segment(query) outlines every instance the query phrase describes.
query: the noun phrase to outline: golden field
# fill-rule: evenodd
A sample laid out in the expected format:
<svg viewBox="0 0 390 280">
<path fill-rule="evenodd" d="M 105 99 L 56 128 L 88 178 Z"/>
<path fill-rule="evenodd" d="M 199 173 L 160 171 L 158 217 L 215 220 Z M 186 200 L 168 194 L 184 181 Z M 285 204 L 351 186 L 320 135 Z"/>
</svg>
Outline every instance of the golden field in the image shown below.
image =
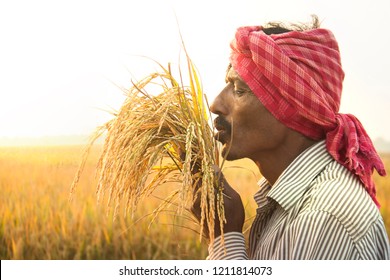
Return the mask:
<svg viewBox="0 0 390 280">
<path fill-rule="evenodd" d="M 92 151 L 72 202 L 68 202 L 70 187 L 80 162 L 83 149 L 81 145 L 52 147 L 0 147 L 0 259 L 204 259 L 207 255 L 207 246 L 204 241 L 200 241 L 197 225 L 193 221 L 188 213 L 178 213 L 173 206 L 160 214 L 153 220 L 153 210 L 161 203 L 161 199 L 178 186 L 161 186 L 154 196 L 142 201 L 133 217 L 121 215 L 115 221 L 105 205 L 97 205 L 95 190 L 96 182 L 94 171 L 100 151 L 98 147 Z M 256 183 L 260 175 L 254 166 L 248 161 L 243 160 L 227 164 L 224 172 L 229 182 L 236 188 L 243 198 L 248 220 L 245 226 L 247 230 L 255 211 L 255 207 L 252 196 L 256 189 Z M 381 211 L 385 221 L 388 233 L 390 236 L 390 176 L 382 178 L 375 175 L 379 200 L 382 205 Z M 390 173 L 390 155 L 383 155 L 388 174 Z"/>
</svg>

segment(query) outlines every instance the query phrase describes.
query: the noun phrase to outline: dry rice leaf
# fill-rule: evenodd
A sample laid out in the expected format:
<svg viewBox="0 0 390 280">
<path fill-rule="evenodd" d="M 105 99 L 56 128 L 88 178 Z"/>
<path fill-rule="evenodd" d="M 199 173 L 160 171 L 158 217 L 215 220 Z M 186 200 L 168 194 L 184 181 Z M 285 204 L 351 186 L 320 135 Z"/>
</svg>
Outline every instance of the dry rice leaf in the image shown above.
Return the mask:
<svg viewBox="0 0 390 280">
<path fill-rule="evenodd" d="M 219 216 L 221 231 L 225 220 L 223 208 L 222 190 L 216 190 L 214 184 L 214 171 L 212 166 L 217 164 L 218 155 L 216 142 L 213 136 L 213 131 L 208 122 L 209 113 L 198 74 L 192 62 L 187 55 L 189 87 L 179 84 L 171 73 L 171 65 L 165 68 L 160 64 L 161 72 L 153 73 L 136 83 L 126 91 L 127 98 L 120 109 L 111 120 L 99 129 L 88 147 L 101 135 L 106 134 L 103 150 L 97 166 L 98 184 L 97 189 L 98 201 L 108 198 L 108 205 L 114 204 L 116 216 L 122 204 L 125 208 L 125 212 L 134 212 L 140 200 L 150 195 L 154 190 L 165 182 L 176 181 L 178 189 L 174 194 L 178 196 L 180 201 L 179 210 L 187 209 L 192 205 L 194 198 L 194 187 L 199 177 L 203 177 L 198 191 L 201 199 L 201 233 L 204 226 L 209 228 L 209 238 L 212 243 L 214 236 L 214 230 L 215 212 Z M 84 157 L 71 189 L 73 193 L 78 181 L 85 159 Z M 148 86 L 159 87 L 160 91 L 156 94 L 148 94 Z M 195 165 L 199 170 L 199 174 L 193 174 Z M 179 69 L 180 81 L 182 81 L 182 74 Z M 172 201 L 171 197 L 166 201 Z"/>
</svg>

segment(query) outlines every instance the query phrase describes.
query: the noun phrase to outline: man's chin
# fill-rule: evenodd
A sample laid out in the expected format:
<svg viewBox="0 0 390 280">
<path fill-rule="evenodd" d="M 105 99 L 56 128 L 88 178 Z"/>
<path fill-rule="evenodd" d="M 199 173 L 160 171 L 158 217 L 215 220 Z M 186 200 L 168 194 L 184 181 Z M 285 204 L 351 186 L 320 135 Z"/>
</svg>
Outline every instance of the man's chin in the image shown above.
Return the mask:
<svg viewBox="0 0 390 280">
<path fill-rule="evenodd" d="M 229 148 L 231 147 L 226 144 L 224 144 L 222 148 L 221 153 L 222 157 L 226 159 L 227 161 L 231 161 L 239 159 L 241 157 L 237 157 L 233 151 Z"/>
</svg>

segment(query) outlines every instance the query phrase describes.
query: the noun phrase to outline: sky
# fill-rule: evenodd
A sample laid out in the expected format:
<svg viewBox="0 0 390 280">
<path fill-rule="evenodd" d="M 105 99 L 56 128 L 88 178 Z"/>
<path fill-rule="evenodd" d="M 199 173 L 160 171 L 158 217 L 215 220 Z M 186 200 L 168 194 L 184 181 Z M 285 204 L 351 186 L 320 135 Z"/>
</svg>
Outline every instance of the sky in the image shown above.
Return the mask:
<svg viewBox="0 0 390 280">
<path fill-rule="evenodd" d="M 139 56 L 146 56 L 165 64 L 169 63 L 178 64 L 181 48 L 179 26 L 188 52 L 200 73 L 204 90 L 211 101 L 224 86 L 224 77 L 230 52 L 229 44 L 237 27 L 247 25 L 260 25 L 270 21 L 307 22 L 311 19 L 310 15 L 315 14 L 321 19 L 322 27 L 332 30 L 339 43 L 343 67 L 346 74 L 340 112 L 354 114 L 363 124 L 372 139 L 381 138 L 390 141 L 390 85 L 389 80 L 390 58 L 390 36 L 388 30 L 388 13 L 390 6 L 389 0 L 353 1 L 331 0 L 322 1 L 286 0 L 281 1 L 243 0 L 229 1 L 195 0 L 132 0 L 122 1 L 114 0 L 98 1 L 75 0 L 59 1 L 0 0 L 0 137 L 33 137 L 67 135 L 83 135 L 92 133 L 96 127 L 111 119 L 110 111 L 119 109 L 125 97 L 119 87 L 129 87 L 132 79 L 139 79 L 158 68 L 153 62 Z"/>
</svg>

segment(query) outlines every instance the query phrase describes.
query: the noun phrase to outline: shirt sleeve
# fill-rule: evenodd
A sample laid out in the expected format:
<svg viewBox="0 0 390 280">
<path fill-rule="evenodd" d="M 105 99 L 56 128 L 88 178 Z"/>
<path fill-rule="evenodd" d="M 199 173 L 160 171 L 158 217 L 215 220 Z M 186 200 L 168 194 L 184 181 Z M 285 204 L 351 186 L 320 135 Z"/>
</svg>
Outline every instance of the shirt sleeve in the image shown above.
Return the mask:
<svg viewBox="0 0 390 280">
<path fill-rule="evenodd" d="M 370 230 L 355 244 L 361 254 L 363 259 L 372 260 L 390 260 L 390 248 L 389 239 L 387 235 L 386 229 L 383 220 L 381 216 L 376 222 L 371 225 Z"/>
<path fill-rule="evenodd" d="M 209 247 L 209 255 L 206 259 L 213 260 L 244 260 L 248 259 L 246 250 L 245 239 L 243 234 L 239 232 L 230 232 L 224 234 L 224 242 L 222 242 L 222 236 L 216 237 L 213 243 Z"/>
<path fill-rule="evenodd" d="M 318 259 L 316 260 L 327 259 L 337 260 L 346 259 L 384 259 L 388 258 L 388 243 L 384 240 L 386 235 L 383 231 L 378 230 L 378 221 L 374 222 L 365 229 L 360 229 L 362 232 L 359 238 L 351 236 L 356 236 L 359 234 L 349 232 L 343 224 L 334 216 L 329 213 L 322 211 L 312 211 L 302 214 L 295 220 L 284 234 L 278 252 L 277 258 L 288 259 Z"/>
<path fill-rule="evenodd" d="M 352 256 L 356 253 L 353 242 L 345 228 L 334 216 L 326 212 L 320 211 L 310 211 L 301 215 L 293 222 L 283 238 L 287 252 L 288 250 L 287 259 L 294 259 L 306 260 L 314 259 L 354 259 L 358 256 Z"/>
</svg>

